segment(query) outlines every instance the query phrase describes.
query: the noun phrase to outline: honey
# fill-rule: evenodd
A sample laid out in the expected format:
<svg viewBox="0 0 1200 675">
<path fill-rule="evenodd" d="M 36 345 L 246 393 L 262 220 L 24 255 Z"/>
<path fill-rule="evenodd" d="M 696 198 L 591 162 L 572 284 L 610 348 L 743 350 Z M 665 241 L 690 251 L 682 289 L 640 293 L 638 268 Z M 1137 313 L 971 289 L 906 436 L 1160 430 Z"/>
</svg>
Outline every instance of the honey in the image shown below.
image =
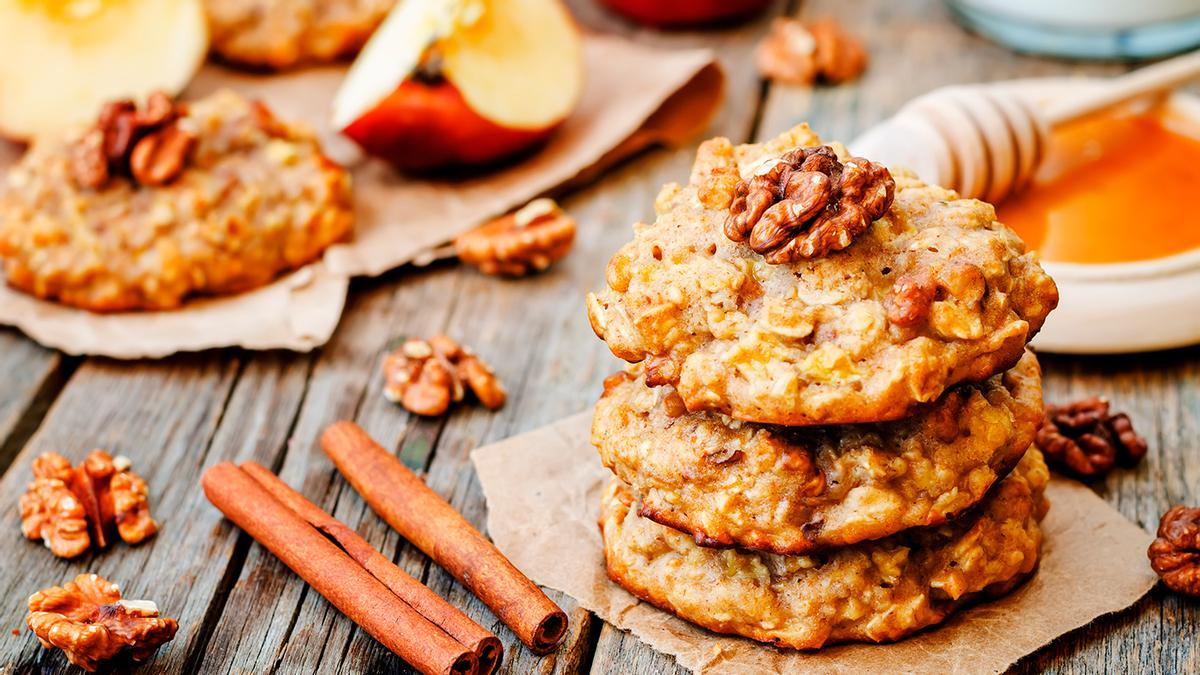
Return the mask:
<svg viewBox="0 0 1200 675">
<path fill-rule="evenodd" d="M 1200 168 L 1200 135 L 1168 110 L 1158 109 L 1131 114 L 1100 116 L 1075 123 L 1053 133 L 1045 158 L 1031 186 L 997 206 L 999 220 L 1015 230 L 1044 260 L 1080 263 L 1107 263 L 1137 261 L 1165 257 L 1200 247 Z"/>
</svg>

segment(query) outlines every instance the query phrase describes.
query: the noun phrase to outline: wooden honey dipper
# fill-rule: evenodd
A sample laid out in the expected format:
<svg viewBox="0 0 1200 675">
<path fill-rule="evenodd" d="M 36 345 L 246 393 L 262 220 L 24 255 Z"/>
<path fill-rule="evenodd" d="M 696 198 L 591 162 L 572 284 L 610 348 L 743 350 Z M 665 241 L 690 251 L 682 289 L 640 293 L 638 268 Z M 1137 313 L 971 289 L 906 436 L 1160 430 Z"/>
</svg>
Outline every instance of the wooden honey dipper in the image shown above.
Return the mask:
<svg viewBox="0 0 1200 675">
<path fill-rule="evenodd" d="M 1059 126 L 1151 94 L 1163 94 L 1200 75 L 1200 50 L 1155 64 L 1112 79 L 1095 90 L 1039 108 L 999 86 L 982 84 L 944 87 L 917 98 L 905 105 L 891 118 L 851 142 L 852 153 L 886 163 L 910 167 L 925 180 L 954 189 L 962 195 L 995 203 L 1026 185 L 1035 174 L 1052 130 Z"/>
</svg>

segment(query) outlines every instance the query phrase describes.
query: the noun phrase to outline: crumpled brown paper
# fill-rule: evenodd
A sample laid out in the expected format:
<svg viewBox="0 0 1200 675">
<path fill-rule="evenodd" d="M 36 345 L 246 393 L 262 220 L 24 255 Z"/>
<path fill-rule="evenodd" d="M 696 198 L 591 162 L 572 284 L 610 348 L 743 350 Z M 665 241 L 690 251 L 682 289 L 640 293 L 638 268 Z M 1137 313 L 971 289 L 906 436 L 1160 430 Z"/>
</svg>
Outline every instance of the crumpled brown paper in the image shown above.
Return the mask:
<svg viewBox="0 0 1200 675">
<path fill-rule="evenodd" d="M 1030 581 L 1006 597 L 959 611 L 944 624 L 892 645 L 838 645 L 812 653 L 781 650 L 746 639 L 718 635 L 692 625 L 633 597 L 607 579 L 597 523 L 601 491 L 611 477 L 589 441 L 591 413 L 582 414 L 474 451 L 472 455 L 489 508 L 488 531 L 499 548 L 535 582 L 565 592 L 605 620 L 632 633 L 658 651 L 674 656 L 680 665 L 700 673 L 892 673 L 1002 672 L 1018 659 L 1098 617 L 1131 606 L 1157 582 L 1144 553 L 1152 537 L 1115 511 L 1085 486 L 1056 478 L 1049 486 L 1050 511 L 1043 525 L 1045 541 L 1040 569 Z"/>
<path fill-rule="evenodd" d="M 338 322 L 347 294 L 348 280 L 318 263 L 301 268 L 264 287 L 231 297 L 195 299 L 179 311 L 97 314 L 37 299 L 0 283 L 0 324 L 13 325 L 42 345 L 56 348 L 71 354 L 100 355 L 121 359 L 160 358 L 175 353 L 236 345 L 252 350 L 281 349 L 308 351 L 327 342 Z"/>
<path fill-rule="evenodd" d="M 71 353 L 127 358 L 160 357 L 174 352 L 231 346 L 259 349 L 283 348 L 305 352 L 326 342 L 337 325 L 345 300 L 348 276 L 376 275 L 419 258 L 431 259 L 435 248 L 488 219 L 522 205 L 534 197 L 600 169 L 653 143 L 680 143 L 701 131 L 719 103 L 724 79 L 709 50 L 664 51 L 645 48 L 615 37 L 588 36 L 585 41 L 586 83 L 580 106 L 540 152 L 514 165 L 465 180 L 420 180 L 398 174 L 383 162 L 362 156 L 351 142 L 339 136 L 328 124 L 329 105 L 347 67 L 342 65 L 269 75 L 243 73 L 213 65 L 205 66 L 184 96 L 193 99 L 225 86 L 266 101 L 284 119 L 304 122 L 316 129 L 329 155 L 350 168 L 354 179 L 357 223 L 354 241 L 329 249 L 322 264 L 311 265 L 253 292 L 228 297 L 191 300 L 177 311 L 99 315 L 38 300 L 0 285 L 0 325 L 14 325 L 38 342 Z M 0 141 L 0 172 L 20 155 L 17 146 Z"/>
</svg>

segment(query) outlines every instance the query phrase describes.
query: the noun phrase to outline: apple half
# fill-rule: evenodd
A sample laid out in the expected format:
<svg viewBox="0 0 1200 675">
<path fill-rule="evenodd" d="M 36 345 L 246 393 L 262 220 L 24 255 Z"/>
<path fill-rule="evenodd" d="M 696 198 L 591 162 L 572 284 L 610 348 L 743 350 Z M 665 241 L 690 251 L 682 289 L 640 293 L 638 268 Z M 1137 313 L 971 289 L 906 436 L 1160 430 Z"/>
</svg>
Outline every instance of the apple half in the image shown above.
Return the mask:
<svg viewBox="0 0 1200 675">
<path fill-rule="evenodd" d="M 37 136 L 61 133 L 64 129 L 93 119 L 104 102 L 120 98 L 140 99 L 156 89 L 174 95 L 183 90 L 202 63 L 208 50 L 207 24 L 201 0 L 0 0 L 0 45 L 4 50 L 0 63 L 0 134 L 19 140 L 29 140 Z"/>
<path fill-rule="evenodd" d="M 603 0 L 604 4 L 627 17 L 647 25 L 661 27 L 677 27 L 708 24 L 724 21 L 745 18 L 764 9 L 770 4 L 770 0 Z"/>
<path fill-rule="evenodd" d="M 575 109 L 583 88 L 582 40 L 575 23 L 559 0 L 401 0 L 369 41 L 352 66 L 333 101 L 332 124 L 368 153 L 385 159 L 401 170 L 418 171 L 491 164 L 531 149 L 548 138 Z"/>
</svg>

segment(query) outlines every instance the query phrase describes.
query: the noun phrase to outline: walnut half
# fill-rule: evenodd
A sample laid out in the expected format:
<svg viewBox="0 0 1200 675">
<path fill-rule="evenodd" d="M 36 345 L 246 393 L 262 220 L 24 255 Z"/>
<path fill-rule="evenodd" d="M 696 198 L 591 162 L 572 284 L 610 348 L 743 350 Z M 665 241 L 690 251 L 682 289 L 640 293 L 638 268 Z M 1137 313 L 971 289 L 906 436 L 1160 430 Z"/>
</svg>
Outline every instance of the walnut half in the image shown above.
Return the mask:
<svg viewBox="0 0 1200 675">
<path fill-rule="evenodd" d="M 1134 466 L 1146 455 L 1148 448 L 1146 441 L 1134 431 L 1128 415 L 1121 413 L 1111 414 L 1108 400 L 1096 396 L 1063 405 L 1046 405 L 1046 415 L 1034 441 L 1045 455 L 1048 464 L 1060 471 L 1079 478 L 1092 479 L 1103 477 L 1119 463 L 1128 467 Z"/>
<path fill-rule="evenodd" d="M 573 244 L 576 230 L 576 222 L 551 199 L 544 198 L 533 201 L 517 211 L 491 221 L 455 239 L 455 252 L 461 261 L 476 267 L 486 275 L 522 276 L 545 269 L 568 253 Z"/>
<path fill-rule="evenodd" d="M 400 346 L 385 357 L 383 364 L 384 378 L 384 395 L 391 401 L 400 404 L 412 413 L 424 416 L 437 416 L 445 413 L 451 404 L 463 400 L 468 389 L 488 409 L 497 409 L 505 403 L 506 392 L 489 366 L 472 352 L 447 336 L 438 335 L 428 340 L 406 338 Z"/>
<path fill-rule="evenodd" d="M 79 138 L 72 149 L 71 170 L 75 181 L 83 187 L 101 190 L 114 175 L 127 177 L 142 185 L 159 186 L 174 180 L 181 172 L 196 141 L 196 133 L 180 122 L 187 109 L 162 92 L 151 93 L 140 110 L 132 100 L 124 99 L 109 102 L 101 110 L 94 125 Z"/>
<path fill-rule="evenodd" d="M 156 606 L 152 601 L 122 601 L 119 587 L 95 574 L 82 574 L 66 584 L 41 590 L 29 597 L 26 623 L 44 647 L 62 649 L 69 662 L 91 672 L 101 664 L 125 654 L 135 661 L 144 661 L 161 645 L 174 638 L 178 626 L 174 619 L 160 617 Z"/>
<path fill-rule="evenodd" d="M 798 148 L 782 156 L 767 171 L 738 183 L 724 228 L 727 237 L 736 242 L 745 242 L 769 264 L 783 264 L 826 255 L 846 248 L 876 220 L 887 212 L 894 199 L 895 183 L 887 168 L 865 159 L 853 157 L 842 163 L 830 146 Z"/>
<path fill-rule="evenodd" d="M 775 81 L 793 85 L 808 85 L 819 79 L 835 84 L 856 78 L 865 70 L 868 59 L 867 52 L 859 40 L 846 32 L 838 22 L 828 18 L 811 21 L 804 21 L 788 18 L 778 18 L 773 23 L 769 33 L 760 44 L 755 55 L 756 66 L 763 77 Z"/>
<path fill-rule="evenodd" d="M 125 543 L 138 544 L 157 532 L 157 524 L 150 515 L 147 485 L 141 477 L 131 471 L 131 463 L 124 457 L 114 458 L 102 450 L 93 450 L 78 467 L 72 467 L 67 459 L 56 453 L 45 453 L 33 461 L 34 479 L 20 500 L 22 531 L 28 539 L 42 540 L 55 555 L 67 558 L 75 557 L 92 548 L 105 549 L 114 530 Z"/>
<path fill-rule="evenodd" d="M 1148 554 L 1152 567 L 1168 587 L 1179 593 L 1200 597 L 1200 509 L 1179 505 L 1168 510 L 1161 518 L 1156 538 L 1148 549 Z"/>
</svg>

